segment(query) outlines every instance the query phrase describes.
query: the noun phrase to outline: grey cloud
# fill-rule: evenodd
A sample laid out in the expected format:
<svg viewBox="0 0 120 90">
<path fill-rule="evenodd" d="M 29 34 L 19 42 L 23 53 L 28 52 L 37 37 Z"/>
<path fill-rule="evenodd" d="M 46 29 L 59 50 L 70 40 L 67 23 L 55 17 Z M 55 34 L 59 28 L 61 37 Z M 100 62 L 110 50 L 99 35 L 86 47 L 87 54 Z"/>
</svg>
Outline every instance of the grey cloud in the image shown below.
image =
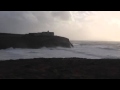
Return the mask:
<svg viewBox="0 0 120 90">
<path fill-rule="evenodd" d="M 76 16 L 77 14 L 77 19 L 76 20 L 83 23 L 84 22 L 91 22 L 91 21 L 86 19 L 87 17 L 95 14 L 95 11 L 81 11 L 77 12 Z"/>
<path fill-rule="evenodd" d="M 71 17 L 71 13 L 68 11 L 0 11 L 0 32 L 15 33 L 23 33 L 38 32 L 45 31 L 49 30 L 55 32 L 55 34 L 64 36 L 69 37 L 71 37 L 72 32 L 80 30 L 79 29 L 79 25 L 75 25 L 74 21 L 73 23 Z M 70 33 L 67 32 L 71 31 L 70 32 Z M 72 26 L 73 24 L 73 28 Z M 69 21 L 71 22 L 68 22 Z"/>
<path fill-rule="evenodd" d="M 71 16 L 69 11 L 55 11 L 53 12 L 52 13 L 53 17 L 56 16 L 54 17 L 58 17 L 63 20 L 70 20 Z"/>
<path fill-rule="evenodd" d="M 4 32 L 17 33 L 22 33 L 38 31 L 42 29 L 43 31 L 44 27 L 46 30 L 48 25 L 49 27 L 49 24 L 52 24 L 53 20 L 52 18 L 54 18 L 49 16 L 51 15 L 47 12 L 41 12 L 25 11 L 0 11 L 0 32 Z"/>
<path fill-rule="evenodd" d="M 4 32 L 17 33 L 24 33 L 31 32 L 40 31 L 48 29 L 52 29 L 55 25 L 57 22 L 58 21 L 55 21 L 55 17 L 60 23 L 60 21 L 65 20 L 69 20 L 70 18 L 70 13 L 66 11 L 67 12 L 61 11 L 38 11 L 40 12 L 36 11 L 0 11 L 0 32 Z"/>
</svg>

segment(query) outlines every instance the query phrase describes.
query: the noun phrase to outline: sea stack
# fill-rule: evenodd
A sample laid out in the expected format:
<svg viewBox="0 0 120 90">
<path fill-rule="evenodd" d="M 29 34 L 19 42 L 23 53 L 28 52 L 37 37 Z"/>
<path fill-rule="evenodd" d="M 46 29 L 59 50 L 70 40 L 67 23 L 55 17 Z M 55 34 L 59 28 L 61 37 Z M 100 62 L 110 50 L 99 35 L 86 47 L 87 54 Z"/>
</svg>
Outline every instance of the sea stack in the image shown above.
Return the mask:
<svg viewBox="0 0 120 90">
<path fill-rule="evenodd" d="M 12 47 L 15 48 L 30 48 L 35 49 L 43 47 L 64 47 L 69 48 L 73 47 L 73 46 L 69 40 L 68 38 L 63 37 L 54 35 L 54 32 L 49 32 L 49 31 L 47 32 L 34 33 L 22 34 L 18 34 L 4 33 L 0 33 L 0 49 L 4 49 Z"/>
</svg>

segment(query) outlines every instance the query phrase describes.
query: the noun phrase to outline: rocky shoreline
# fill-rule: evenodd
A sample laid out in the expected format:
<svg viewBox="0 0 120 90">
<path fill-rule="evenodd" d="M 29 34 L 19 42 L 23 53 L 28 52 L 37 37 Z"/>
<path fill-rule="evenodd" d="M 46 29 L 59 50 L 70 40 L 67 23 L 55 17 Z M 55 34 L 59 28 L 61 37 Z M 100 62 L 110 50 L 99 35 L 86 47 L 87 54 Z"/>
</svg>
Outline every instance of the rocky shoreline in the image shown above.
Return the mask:
<svg viewBox="0 0 120 90">
<path fill-rule="evenodd" d="M 120 59 L 111 59 L 107 60 L 103 59 L 95 60 L 96 59 L 91 59 L 73 58 L 37 58 L 33 59 L 22 59 L 16 60 L 0 61 L 0 79 L 120 79 Z"/>
<path fill-rule="evenodd" d="M 44 33 L 42 36 L 41 33 L 25 34 L 12 34 L 4 33 L 0 33 L 0 49 L 3 49 L 12 48 L 10 47 L 15 48 L 28 48 L 35 49 L 43 47 L 60 47 L 58 46 L 63 47 L 69 48 L 73 47 L 73 46 L 68 38 L 54 35 L 49 35 L 49 33 L 51 32 L 45 32 L 45 36 Z M 46 35 L 47 33 L 48 35 Z"/>
</svg>

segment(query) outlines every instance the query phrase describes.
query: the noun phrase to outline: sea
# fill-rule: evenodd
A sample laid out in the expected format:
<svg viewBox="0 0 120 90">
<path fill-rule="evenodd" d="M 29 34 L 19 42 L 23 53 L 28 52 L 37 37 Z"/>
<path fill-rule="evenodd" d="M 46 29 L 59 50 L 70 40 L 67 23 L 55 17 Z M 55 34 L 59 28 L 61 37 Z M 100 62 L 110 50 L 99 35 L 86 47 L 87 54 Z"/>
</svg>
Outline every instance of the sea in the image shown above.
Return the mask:
<svg viewBox="0 0 120 90">
<path fill-rule="evenodd" d="M 45 47 L 37 49 L 28 49 L 14 48 L 10 47 L 12 48 L 2 49 L 0 51 L 0 60 L 13 60 L 24 59 L 41 58 L 72 58 L 74 57 L 79 58 L 96 59 L 107 59 L 105 58 L 112 59 L 120 59 L 120 42 L 104 41 L 75 41 L 71 40 L 71 44 L 72 43 L 74 47 L 70 48 L 57 47 L 55 48 L 47 48 Z"/>
</svg>

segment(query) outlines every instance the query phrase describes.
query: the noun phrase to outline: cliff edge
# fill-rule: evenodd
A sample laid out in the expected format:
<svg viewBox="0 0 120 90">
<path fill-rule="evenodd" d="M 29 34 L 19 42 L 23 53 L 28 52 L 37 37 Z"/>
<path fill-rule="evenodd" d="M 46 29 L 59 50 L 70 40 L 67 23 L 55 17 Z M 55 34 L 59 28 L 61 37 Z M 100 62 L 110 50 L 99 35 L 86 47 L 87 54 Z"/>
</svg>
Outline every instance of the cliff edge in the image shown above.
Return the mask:
<svg viewBox="0 0 120 90">
<path fill-rule="evenodd" d="M 40 33 L 36 33 L 22 34 L 12 34 L 4 33 L 0 33 L 0 49 L 4 49 L 12 47 L 15 48 L 31 48 L 35 49 L 43 47 L 63 47 L 70 48 L 74 46 L 70 43 L 70 42 L 68 38 L 63 37 L 59 36 L 54 36 L 54 33 L 50 32 L 44 32 Z"/>
</svg>

